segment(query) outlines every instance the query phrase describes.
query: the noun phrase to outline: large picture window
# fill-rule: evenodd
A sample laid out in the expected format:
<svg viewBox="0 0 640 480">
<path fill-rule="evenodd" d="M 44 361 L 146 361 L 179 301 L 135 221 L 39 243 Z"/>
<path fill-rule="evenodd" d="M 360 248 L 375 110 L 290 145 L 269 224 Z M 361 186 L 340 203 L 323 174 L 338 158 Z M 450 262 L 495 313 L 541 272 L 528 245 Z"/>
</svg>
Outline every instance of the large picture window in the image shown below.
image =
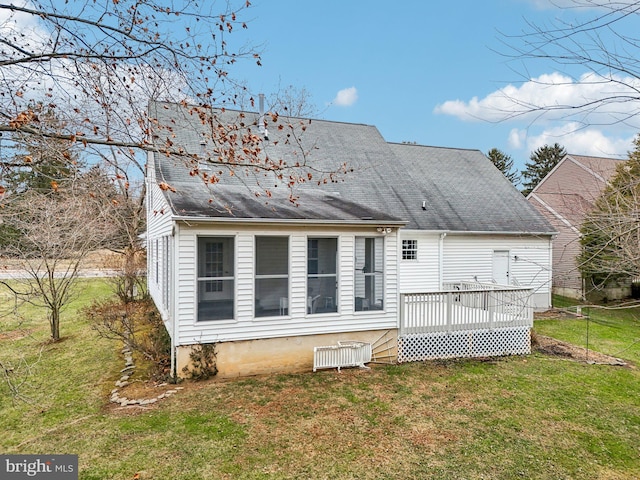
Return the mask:
<svg viewBox="0 0 640 480">
<path fill-rule="evenodd" d="M 255 240 L 255 317 L 288 315 L 289 303 L 289 237 L 273 236 L 258 236 Z"/>
<path fill-rule="evenodd" d="M 307 313 L 313 314 L 318 313 L 337 312 L 337 238 L 308 238 L 307 259 Z"/>
<path fill-rule="evenodd" d="M 234 237 L 199 237 L 198 242 L 198 321 L 211 320 L 234 319 L 235 282 L 234 241 Z"/>
<path fill-rule="evenodd" d="M 355 290 L 355 311 L 378 310 L 384 309 L 384 237 L 356 237 L 355 248 L 355 273 L 354 284 Z"/>
</svg>

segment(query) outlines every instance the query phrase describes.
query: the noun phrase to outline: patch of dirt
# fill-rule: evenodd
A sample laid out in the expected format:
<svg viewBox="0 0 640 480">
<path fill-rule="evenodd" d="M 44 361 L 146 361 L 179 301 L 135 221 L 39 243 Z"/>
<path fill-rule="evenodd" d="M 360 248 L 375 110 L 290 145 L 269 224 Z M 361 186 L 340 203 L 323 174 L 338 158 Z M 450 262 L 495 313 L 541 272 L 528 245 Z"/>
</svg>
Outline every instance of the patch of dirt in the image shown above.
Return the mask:
<svg viewBox="0 0 640 480">
<path fill-rule="evenodd" d="M 537 334 L 532 336 L 532 349 L 544 354 L 563 358 L 574 361 L 592 364 L 612 365 L 630 367 L 628 363 L 620 359 L 581 347 L 546 336 Z"/>
<path fill-rule="evenodd" d="M 27 337 L 33 331 L 31 330 L 16 329 L 18 330 L 14 330 L 0 333 L 0 340 L 18 340 Z"/>
</svg>

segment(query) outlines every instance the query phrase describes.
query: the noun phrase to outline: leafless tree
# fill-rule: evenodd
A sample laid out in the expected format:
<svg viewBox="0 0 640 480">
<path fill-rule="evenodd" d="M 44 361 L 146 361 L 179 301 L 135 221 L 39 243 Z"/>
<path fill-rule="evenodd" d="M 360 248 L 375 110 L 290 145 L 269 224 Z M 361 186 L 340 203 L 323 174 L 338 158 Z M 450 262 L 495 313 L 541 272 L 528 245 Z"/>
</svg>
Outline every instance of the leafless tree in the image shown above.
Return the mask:
<svg viewBox="0 0 640 480">
<path fill-rule="evenodd" d="M 528 23 L 528 27 L 523 34 L 503 34 L 504 49 L 500 53 L 512 59 L 514 70 L 522 75 L 525 81 L 539 82 L 548 88 L 548 93 L 538 99 L 511 98 L 511 108 L 504 112 L 506 117 L 535 114 L 541 116 L 551 113 L 571 118 L 582 125 L 627 124 L 637 129 L 637 116 L 640 111 L 640 39 L 637 35 L 637 24 L 640 19 L 640 1 L 573 0 L 569 2 L 561 2 L 563 13 L 560 20 L 547 24 Z M 552 63 L 562 76 L 547 75 L 532 79 L 529 73 L 536 62 Z M 568 101 L 566 95 L 558 96 L 551 94 L 556 89 L 565 89 L 568 84 L 578 91 Z"/>
<path fill-rule="evenodd" d="M 102 204 L 95 198 L 94 185 L 79 181 L 66 183 L 49 192 L 30 190 L 8 204 L 3 211 L 3 221 L 20 234 L 15 241 L 7 242 L 3 247 L 5 255 L 16 258 L 25 278 L 0 281 L 7 288 L 15 295 L 34 305 L 47 309 L 52 341 L 60 340 L 60 324 L 62 311 L 73 298 L 75 285 L 82 262 L 90 252 L 112 241 L 113 228 Z"/>
<path fill-rule="evenodd" d="M 290 85 L 285 88 L 281 88 L 269 97 L 269 110 L 288 116 L 307 118 L 316 118 L 319 114 L 318 107 L 313 103 L 311 93 L 304 87 L 298 88 L 293 85 Z"/>
<path fill-rule="evenodd" d="M 598 285 L 604 284 L 611 279 L 622 278 L 640 278 L 640 135 L 635 140 L 636 150 L 630 154 L 628 161 L 620 165 L 606 187 L 601 197 L 596 200 L 594 208 L 589 212 L 581 229 L 582 252 L 579 264 L 584 275 L 592 279 Z"/>
<path fill-rule="evenodd" d="M 245 59 L 260 64 L 260 55 L 250 46 L 244 30 L 249 26 L 241 18 L 250 6 L 249 1 L 203 2 L 188 0 L 178 3 L 159 0 L 95 2 L 91 0 L 71 0 L 64 2 L 33 0 L 28 2 L 0 4 L 0 109 L 0 132 L 53 136 L 80 144 L 112 159 L 118 158 L 116 169 L 123 169 L 126 159 L 135 159 L 134 163 L 140 171 L 144 161 L 136 152 L 160 150 L 165 154 L 180 158 L 198 174 L 197 163 L 204 161 L 217 165 L 232 174 L 237 170 L 283 172 L 275 178 L 294 179 L 294 183 L 308 181 L 303 161 L 290 165 L 280 159 L 266 156 L 256 127 L 249 135 L 237 136 L 237 126 L 225 124 L 209 114 L 212 107 L 233 107 L 245 92 L 244 86 L 233 80 L 232 70 L 235 63 Z M 190 106 L 192 113 L 211 123 L 207 154 L 188 152 L 173 143 L 171 125 L 160 125 L 148 114 L 147 105 L 149 99 L 170 101 Z M 41 123 L 37 114 L 30 106 L 34 99 L 45 104 L 68 126 L 64 132 L 54 131 Z M 2 168 L 14 168 L 13 159 L 2 159 Z M 250 94 L 249 103 L 254 106 L 255 100 Z M 152 130 L 156 139 L 149 138 Z M 301 130 L 292 129 L 294 135 Z"/>
<path fill-rule="evenodd" d="M 43 347 L 41 347 L 38 353 L 36 360 L 29 362 L 24 356 L 9 358 L 4 358 L 0 357 L 0 384 L 4 384 L 14 402 L 18 400 L 28 403 L 32 403 L 32 398 L 26 393 L 36 387 L 33 382 L 33 371 L 41 359 Z"/>
</svg>

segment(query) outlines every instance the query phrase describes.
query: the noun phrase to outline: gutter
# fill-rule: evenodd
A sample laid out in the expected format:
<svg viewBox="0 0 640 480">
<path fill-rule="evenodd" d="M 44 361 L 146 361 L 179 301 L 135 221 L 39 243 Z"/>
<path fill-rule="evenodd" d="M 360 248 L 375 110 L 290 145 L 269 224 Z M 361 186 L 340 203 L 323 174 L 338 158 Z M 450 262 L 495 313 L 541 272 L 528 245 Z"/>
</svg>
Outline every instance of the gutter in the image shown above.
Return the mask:
<svg viewBox="0 0 640 480">
<path fill-rule="evenodd" d="M 260 218 L 232 218 L 210 217 L 201 216 L 197 217 L 187 216 L 171 216 L 171 219 L 176 222 L 182 222 L 194 224 L 201 223 L 213 223 L 217 224 L 234 223 L 249 225 L 281 224 L 286 225 L 302 225 L 307 226 L 311 225 L 360 226 L 392 226 L 400 228 L 404 226 L 409 222 L 401 220 L 376 220 L 372 219 L 360 220 L 332 220 L 300 219 L 282 219 Z"/>
<path fill-rule="evenodd" d="M 538 232 L 534 231 L 466 231 L 444 230 L 433 230 L 411 229 L 406 229 L 405 232 L 416 232 L 441 235 L 443 234 L 448 235 L 494 235 L 517 236 L 529 235 L 548 236 L 554 236 L 559 232 L 551 231 L 546 232 L 542 231 Z"/>
</svg>

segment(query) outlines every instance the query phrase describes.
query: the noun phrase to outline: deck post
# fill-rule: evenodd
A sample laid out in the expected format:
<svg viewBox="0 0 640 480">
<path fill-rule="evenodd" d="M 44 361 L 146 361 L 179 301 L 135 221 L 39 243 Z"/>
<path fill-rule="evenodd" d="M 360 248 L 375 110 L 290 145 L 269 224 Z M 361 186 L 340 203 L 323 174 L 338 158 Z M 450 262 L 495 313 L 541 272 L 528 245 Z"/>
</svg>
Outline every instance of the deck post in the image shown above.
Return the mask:
<svg viewBox="0 0 640 480">
<path fill-rule="evenodd" d="M 451 333 L 452 329 L 452 303 L 453 297 L 452 292 L 448 291 L 446 295 L 446 329 L 447 333 Z"/>
<path fill-rule="evenodd" d="M 405 294 L 400 294 L 400 299 L 399 320 L 399 333 L 403 335 L 405 328 L 404 323 L 405 325 L 405 304 L 406 298 Z"/>
<path fill-rule="evenodd" d="M 487 301 L 488 307 L 488 329 L 493 330 L 494 325 L 495 311 L 497 307 L 498 303 L 496 297 L 497 291 L 489 291 Z"/>
</svg>

